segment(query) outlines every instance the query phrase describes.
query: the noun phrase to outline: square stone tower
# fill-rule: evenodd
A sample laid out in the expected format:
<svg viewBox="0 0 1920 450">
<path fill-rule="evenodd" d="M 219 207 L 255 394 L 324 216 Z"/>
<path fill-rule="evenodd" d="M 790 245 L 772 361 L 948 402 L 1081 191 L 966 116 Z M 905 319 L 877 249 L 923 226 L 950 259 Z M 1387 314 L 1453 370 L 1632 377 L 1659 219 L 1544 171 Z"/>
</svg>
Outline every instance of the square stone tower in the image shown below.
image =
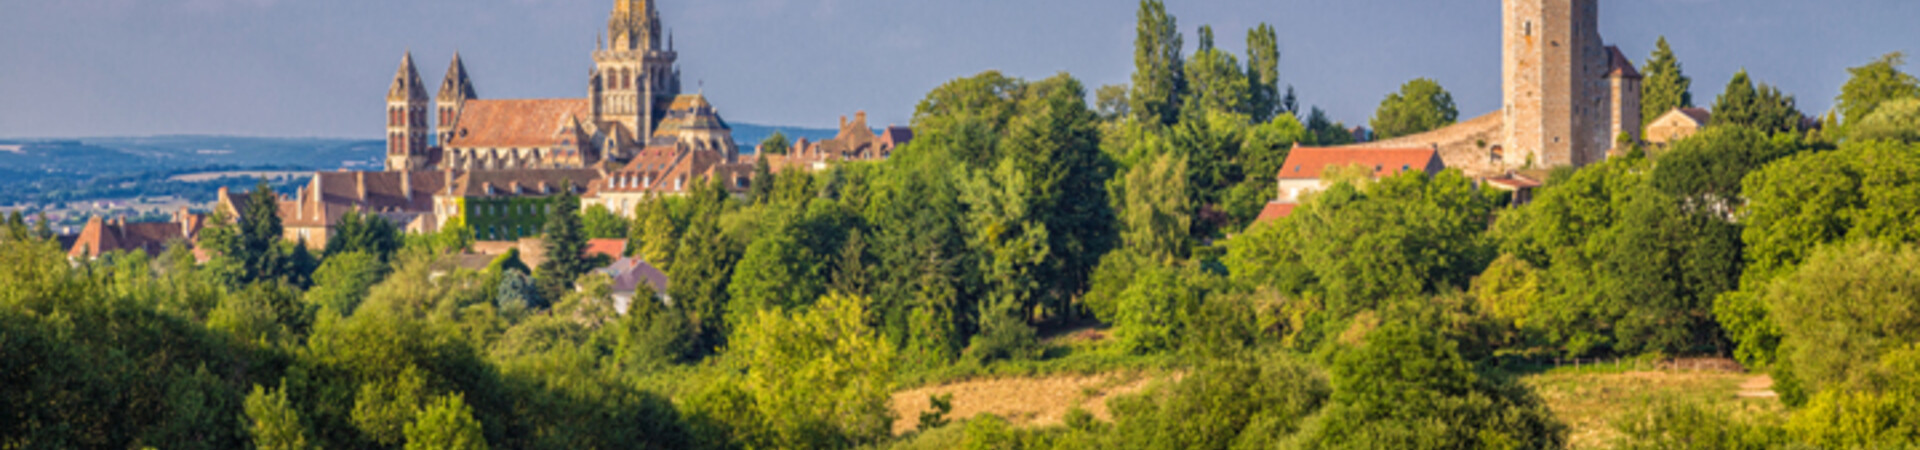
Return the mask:
<svg viewBox="0 0 1920 450">
<path fill-rule="evenodd" d="M 1617 95 L 1608 74 L 1615 62 L 1598 32 L 1598 0 L 1503 0 L 1503 118 L 1504 164 L 1513 167 L 1581 166 L 1604 160 L 1613 142 L 1618 110 L 1627 95 Z M 1637 82 L 1631 94 L 1631 100 L 1638 100 Z"/>
</svg>

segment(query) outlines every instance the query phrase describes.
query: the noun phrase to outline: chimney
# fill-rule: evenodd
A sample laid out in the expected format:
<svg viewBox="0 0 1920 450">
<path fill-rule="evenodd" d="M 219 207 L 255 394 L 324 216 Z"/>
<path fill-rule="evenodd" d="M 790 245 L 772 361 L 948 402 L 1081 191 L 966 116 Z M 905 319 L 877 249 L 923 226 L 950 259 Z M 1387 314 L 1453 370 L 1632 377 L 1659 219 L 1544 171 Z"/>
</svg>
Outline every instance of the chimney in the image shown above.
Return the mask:
<svg viewBox="0 0 1920 450">
<path fill-rule="evenodd" d="M 843 115 L 843 116 L 840 117 L 840 126 L 841 128 L 845 128 L 847 126 L 848 122 L 847 117 Z"/>
<path fill-rule="evenodd" d="M 362 171 L 360 172 L 355 172 L 356 193 L 358 201 L 362 203 L 368 202 L 365 178 L 366 172 Z"/>
<path fill-rule="evenodd" d="M 867 114 L 864 110 L 856 112 L 856 121 L 862 124 L 865 124 L 867 119 Z"/>
<path fill-rule="evenodd" d="M 409 206 L 413 201 L 413 193 L 411 188 L 410 175 L 411 172 L 407 171 L 400 172 L 401 185 L 401 189 Z"/>
</svg>

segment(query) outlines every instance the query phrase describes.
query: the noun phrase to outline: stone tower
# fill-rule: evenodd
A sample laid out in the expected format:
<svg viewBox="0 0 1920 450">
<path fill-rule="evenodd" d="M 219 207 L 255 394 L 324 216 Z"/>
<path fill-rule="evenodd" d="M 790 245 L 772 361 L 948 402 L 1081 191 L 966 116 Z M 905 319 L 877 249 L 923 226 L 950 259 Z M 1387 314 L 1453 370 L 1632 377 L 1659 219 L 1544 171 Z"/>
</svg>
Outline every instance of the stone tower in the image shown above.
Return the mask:
<svg viewBox="0 0 1920 450">
<path fill-rule="evenodd" d="M 472 82 L 458 52 L 456 52 L 436 98 L 437 108 L 436 128 L 437 134 L 437 142 L 443 145 L 453 138 L 452 133 L 466 101 L 478 98 Z"/>
<path fill-rule="evenodd" d="M 610 17 L 606 44 L 594 52 L 595 69 L 590 78 L 589 97 L 595 122 L 618 124 L 643 144 L 680 90 L 679 73 L 675 65 L 677 58 L 670 41 L 662 45 L 662 25 L 653 2 L 646 0 L 616 0 Z"/>
<path fill-rule="evenodd" d="M 1631 99 L 1616 96 L 1608 73 L 1617 64 L 1598 32 L 1598 0 L 1503 0 L 1503 104 L 1505 163 L 1512 166 L 1532 165 L 1537 167 L 1580 166 L 1604 160 L 1613 143 L 1614 129 L 1638 129 L 1637 123 L 1629 127 L 1615 127 L 1616 111 L 1629 99 L 1637 109 L 1638 82 L 1620 88 L 1633 90 Z"/>
<path fill-rule="evenodd" d="M 429 100 L 409 51 L 404 57 L 391 85 L 387 97 L 387 156 L 386 168 L 390 171 L 404 171 L 425 170 L 429 162 L 429 151 L 428 140 L 429 126 L 427 122 Z"/>
</svg>

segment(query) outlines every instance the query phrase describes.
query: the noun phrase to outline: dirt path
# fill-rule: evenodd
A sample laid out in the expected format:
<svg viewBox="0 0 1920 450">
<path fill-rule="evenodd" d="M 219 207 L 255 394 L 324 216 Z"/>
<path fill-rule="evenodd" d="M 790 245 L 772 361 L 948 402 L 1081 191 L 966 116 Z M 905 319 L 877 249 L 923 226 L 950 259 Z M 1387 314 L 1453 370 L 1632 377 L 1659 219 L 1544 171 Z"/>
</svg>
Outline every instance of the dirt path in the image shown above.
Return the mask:
<svg viewBox="0 0 1920 450">
<path fill-rule="evenodd" d="M 1777 393 L 1772 390 L 1774 383 L 1773 379 L 1767 375 L 1759 375 L 1750 378 L 1744 382 L 1739 387 L 1739 392 L 1735 395 L 1745 398 L 1770 398 L 1777 397 Z"/>
<path fill-rule="evenodd" d="M 1066 413 L 1074 407 L 1084 408 L 1100 420 L 1110 420 L 1105 400 L 1114 396 L 1137 392 L 1159 378 L 1139 373 L 1112 373 L 1097 375 L 1065 375 L 1042 378 L 1011 378 L 969 381 L 902 391 L 893 395 L 891 405 L 897 417 L 892 430 L 897 435 L 917 428 L 919 414 L 930 409 L 929 397 L 951 393 L 953 410 L 947 415 L 948 420 L 961 421 L 984 412 L 996 414 L 1019 426 L 1048 426 L 1062 423 Z"/>
</svg>

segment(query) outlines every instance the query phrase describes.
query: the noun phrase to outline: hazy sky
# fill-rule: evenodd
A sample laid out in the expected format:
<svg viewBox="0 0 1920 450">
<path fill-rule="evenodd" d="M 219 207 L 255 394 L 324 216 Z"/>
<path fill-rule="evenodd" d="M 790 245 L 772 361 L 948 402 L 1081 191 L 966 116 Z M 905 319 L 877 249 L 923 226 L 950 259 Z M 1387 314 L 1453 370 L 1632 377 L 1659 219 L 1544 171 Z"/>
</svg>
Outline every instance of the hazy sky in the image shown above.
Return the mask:
<svg viewBox="0 0 1920 450">
<path fill-rule="evenodd" d="M 581 97 L 596 35 L 603 34 L 612 0 L 0 0 L 0 138 L 204 133 L 274 136 L 379 137 L 385 90 L 403 52 L 411 48 L 427 82 L 437 85 L 455 49 L 463 54 L 482 98 Z M 905 124 L 923 93 L 947 80 L 992 69 L 1031 79 L 1069 71 L 1091 87 L 1124 82 L 1131 76 L 1136 0 L 660 0 L 661 15 L 676 37 L 686 90 L 704 90 L 730 121 L 826 128 L 856 110 L 870 111 L 874 125 Z M 1295 85 L 1303 104 L 1318 105 L 1350 124 L 1364 122 L 1383 96 L 1411 78 L 1430 76 L 1453 92 L 1464 119 L 1494 110 L 1499 102 L 1499 0 L 1167 0 L 1192 47 L 1195 27 L 1212 24 L 1222 48 L 1241 53 L 1246 29 L 1265 21 L 1280 29 L 1283 82 Z M 1696 103 L 1708 103 L 1740 67 L 1798 97 L 1803 111 L 1827 111 L 1849 68 L 1891 51 L 1920 52 L 1920 0 L 1616 0 L 1602 3 L 1601 33 L 1637 61 L 1644 61 L 1658 36 L 1666 34 L 1695 83 Z"/>
</svg>

